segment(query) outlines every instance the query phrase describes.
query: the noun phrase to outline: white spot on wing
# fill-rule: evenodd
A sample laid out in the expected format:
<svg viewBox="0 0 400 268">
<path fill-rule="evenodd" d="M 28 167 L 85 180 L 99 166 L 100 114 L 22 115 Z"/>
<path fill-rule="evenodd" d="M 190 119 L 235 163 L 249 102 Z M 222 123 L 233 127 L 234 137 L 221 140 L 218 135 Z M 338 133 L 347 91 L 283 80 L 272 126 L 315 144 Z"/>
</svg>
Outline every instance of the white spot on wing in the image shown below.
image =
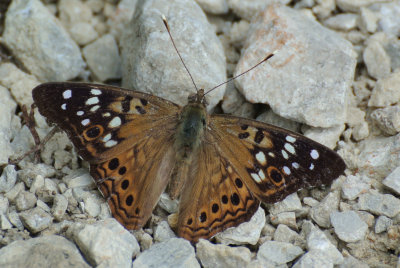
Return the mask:
<svg viewBox="0 0 400 268">
<path fill-rule="evenodd" d="M 101 95 L 102 93 L 100 90 L 96 89 L 92 89 L 91 92 L 91 94 L 96 95 Z"/>
<path fill-rule="evenodd" d="M 257 183 L 261 183 L 261 179 L 259 175 L 255 173 L 251 173 L 251 176 Z"/>
<path fill-rule="evenodd" d="M 291 170 L 286 166 L 284 166 L 283 169 L 284 173 L 288 175 L 292 174 L 291 173 Z"/>
<path fill-rule="evenodd" d="M 61 105 L 61 109 L 64 110 L 66 110 L 66 103 L 65 103 Z"/>
<path fill-rule="evenodd" d="M 286 136 L 286 140 L 291 143 L 294 143 L 296 140 L 297 139 L 291 136 Z"/>
<path fill-rule="evenodd" d="M 298 163 L 297 162 L 293 162 L 292 165 L 293 168 L 298 169 L 300 167 Z"/>
<path fill-rule="evenodd" d="M 81 121 L 81 124 L 84 126 L 88 125 L 90 122 L 90 120 L 89 119 L 85 119 Z"/>
<path fill-rule="evenodd" d="M 97 110 L 101 107 L 98 105 L 93 106 L 90 110 L 92 112 L 98 111 Z"/>
<path fill-rule="evenodd" d="M 113 118 L 109 123 L 109 127 L 113 128 L 117 127 L 121 125 L 121 119 L 117 116 Z"/>
<path fill-rule="evenodd" d="M 117 144 L 117 141 L 113 140 L 109 140 L 105 143 L 105 147 L 111 147 Z"/>
<path fill-rule="evenodd" d="M 102 142 L 106 142 L 110 140 L 112 136 L 110 132 L 109 134 L 105 135 L 107 136 L 104 136 L 102 140 L 104 141 Z"/>
<path fill-rule="evenodd" d="M 72 91 L 68 89 L 69 90 L 65 90 L 63 93 L 63 97 L 64 99 L 68 99 L 72 97 Z"/>
<path fill-rule="evenodd" d="M 260 164 L 265 165 L 266 163 L 266 159 L 265 154 L 261 151 L 259 152 L 255 155 L 257 160 Z"/>
<path fill-rule="evenodd" d="M 103 114 L 103 117 L 109 117 L 111 114 L 108 112 L 107 112 Z"/>
<path fill-rule="evenodd" d="M 311 149 L 310 156 L 314 159 L 318 159 L 319 158 L 319 154 L 317 150 L 313 149 L 312 151 Z"/>
<path fill-rule="evenodd" d="M 75 114 L 79 115 L 77 116 L 81 116 L 85 113 L 83 111 L 79 111 Z"/>
<path fill-rule="evenodd" d="M 268 155 L 273 158 L 275 157 L 275 154 L 273 152 L 269 152 Z"/>
<path fill-rule="evenodd" d="M 293 154 L 297 153 L 295 151 L 295 149 L 291 144 L 287 143 L 285 143 L 284 147 L 289 153 Z"/>
<path fill-rule="evenodd" d="M 287 160 L 289 157 L 286 151 L 284 150 L 280 151 L 282 152 L 283 157 Z"/>
<path fill-rule="evenodd" d="M 97 104 L 99 101 L 98 97 L 92 97 L 88 99 L 85 104 L 88 105 L 90 105 Z"/>
<path fill-rule="evenodd" d="M 258 174 L 258 176 L 262 179 L 260 180 L 265 180 L 265 175 L 263 171 L 261 169 Z"/>
<path fill-rule="evenodd" d="M 313 166 L 312 162 L 309 168 L 311 170 L 315 169 L 314 168 L 314 164 Z"/>
</svg>

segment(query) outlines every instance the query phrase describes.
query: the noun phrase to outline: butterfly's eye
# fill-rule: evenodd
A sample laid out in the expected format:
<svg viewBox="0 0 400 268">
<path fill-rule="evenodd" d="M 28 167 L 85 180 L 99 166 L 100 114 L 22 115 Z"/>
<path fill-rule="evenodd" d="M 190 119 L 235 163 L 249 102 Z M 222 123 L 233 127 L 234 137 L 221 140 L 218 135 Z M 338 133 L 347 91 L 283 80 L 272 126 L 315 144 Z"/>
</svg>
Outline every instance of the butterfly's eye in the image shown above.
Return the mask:
<svg viewBox="0 0 400 268">
<path fill-rule="evenodd" d="M 207 125 L 206 124 L 206 121 L 203 117 L 202 122 L 203 126 Z"/>
</svg>

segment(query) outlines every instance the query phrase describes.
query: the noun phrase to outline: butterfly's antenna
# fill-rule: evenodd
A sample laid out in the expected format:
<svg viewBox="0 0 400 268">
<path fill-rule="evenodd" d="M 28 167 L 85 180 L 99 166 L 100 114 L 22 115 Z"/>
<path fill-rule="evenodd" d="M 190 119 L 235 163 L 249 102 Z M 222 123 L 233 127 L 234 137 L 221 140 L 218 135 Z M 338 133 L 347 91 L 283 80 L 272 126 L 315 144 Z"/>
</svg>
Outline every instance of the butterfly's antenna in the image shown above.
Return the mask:
<svg viewBox="0 0 400 268">
<path fill-rule="evenodd" d="M 173 38 L 170 31 L 170 28 L 167 21 L 166 17 L 163 15 L 162 14 L 162 19 L 165 26 L 169 35 L 173 45 L 182 63 L 190 77 L 195 88 L 197 93 L 199 91 L 191 74 L 189 70 L 184 62 L 182 57 L 179 52 L 176 46 Z"/>
<path fill-rule="evenodd" d="M 205 93 L 204 96 L 217 88 L 223 85 L 228 83 L 233 80 L 249 72 L 257 67 L 268 60 L 278 52 L 276 51 L 275 51 L 266 57 L 261 61 L 249 69 L 236 76 L 235 76 L 220 84 L 212 88 Z"/>
</svg>

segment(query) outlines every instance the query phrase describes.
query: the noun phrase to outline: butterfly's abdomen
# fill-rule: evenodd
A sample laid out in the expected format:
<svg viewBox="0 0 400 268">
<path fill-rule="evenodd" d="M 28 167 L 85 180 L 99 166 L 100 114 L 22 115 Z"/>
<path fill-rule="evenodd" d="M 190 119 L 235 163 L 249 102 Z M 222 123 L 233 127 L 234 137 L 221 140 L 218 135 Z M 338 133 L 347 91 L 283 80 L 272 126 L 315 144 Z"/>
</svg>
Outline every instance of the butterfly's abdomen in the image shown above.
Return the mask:
<svg viewBox="0 0 400 268">
<path fill-rule="evenodd" d="M 207 114 L 205 109 L 203 105 L 199 104 L 187 104 L 182 110 L 176 134 L 175 141 L 175 146 L 178 157 L 182 159 L 189 158 L 192 152 L 197 149 L 202 139 L 204 132 L 205 127 L 207 123 Z"/>
</svg>

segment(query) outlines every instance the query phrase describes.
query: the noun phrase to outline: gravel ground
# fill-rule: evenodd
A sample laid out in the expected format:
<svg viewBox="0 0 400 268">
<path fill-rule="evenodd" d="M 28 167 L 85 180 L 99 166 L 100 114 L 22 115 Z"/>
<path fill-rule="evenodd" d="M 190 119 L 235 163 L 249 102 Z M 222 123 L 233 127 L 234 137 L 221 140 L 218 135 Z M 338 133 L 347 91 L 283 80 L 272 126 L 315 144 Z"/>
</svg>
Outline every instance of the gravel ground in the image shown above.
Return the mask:
<svg viewBox="0 0 400 268">
<path fill-rule="evenodd" d="M 399 267 L 400 236 L 400 1 L 368 0 L 300 0 L 254 0 L 250 1 L 230 0 L 14 0 L 0 2 L 0 267 L 7 267 L 330 267 Z M 149 92 L 182 105 L 194 89 L 174 50 L 161 20 L 162 13 L 166 16 L 178 48 L 199 87 L 210 88 L 246 70 L 275 50 L 274 57 L 251 72 L 216 90 L 209 97 L 209 110 L 252 118 L 299 132 L 337 151 L 346 162 L 347 171 L 328 187 L 302 190 L 275 204 L 263 204 L 249 221 L 194 245 L 176 235 L 173 230 L 178 204 L 163 194 L 148 224 L 142 230 L 128 231 L 111 217 L 108 207 L 89 174 L 87 163 L 79 158 L 66 134 L 58 132 L 45 146 L 37 163 L 32 155 L 15 165 L 8 163 L 34 146 L 34 140 L 22 117 L 22 105 L 32 105 L 31 90 L 40 83 L 51 81 L 81 81 L 112 84 Z M 44 118 L 35 112 L 36 131 L 42 139 L 51 129 Z"/>
</svg>

